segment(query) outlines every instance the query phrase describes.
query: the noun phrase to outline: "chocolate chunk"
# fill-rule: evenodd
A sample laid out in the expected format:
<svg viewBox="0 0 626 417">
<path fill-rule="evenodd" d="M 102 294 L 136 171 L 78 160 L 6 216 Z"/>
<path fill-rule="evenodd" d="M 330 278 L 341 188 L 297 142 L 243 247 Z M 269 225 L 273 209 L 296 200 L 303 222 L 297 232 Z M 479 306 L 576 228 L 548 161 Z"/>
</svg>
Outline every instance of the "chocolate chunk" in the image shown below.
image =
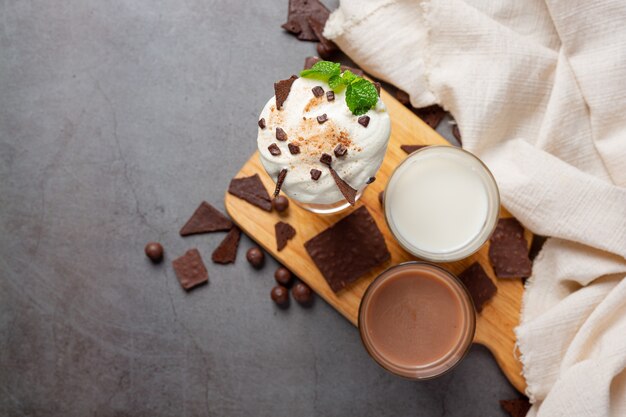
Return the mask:
<svg viewBox="0 0 626 417">
<path fill-rule="evenodd" d="M 198 250 L 196 248 L 189 250 L 183 255 L 172 262 L 172 266 L 181 285 L 185 290 L 189 290 L 197 286 L 208 282 L 208 273 Z"/>
<path fill-rule="evenodd" d="M 264 252 L 258 247 L 252 247 L 247 251 L 246 256 L 247 261 L 256 269 L 260 269 L 264 264 Z"/>
<path fill-rule="evenodd" d="M 326 92 L 327 101 L 331 102 L 335 100 L 335 95 L 334 91 L 330 90 L 331 91 Z"/>
<path fill-rule="evenodd" d="M 278 212 L 284 212 L 289 206 L 289 200 L 284 196 L 280 196 L 275 197 L 272 202 L 274 209 Z"/>
<path fill-rule="evenodd" d="M 229 186 L 228 192 L 233 195 L 246 201 L 268 212 L 272 210 L 272 206 L 270 197 L 265 188 L 258 174 L 249 177 L 232 179 Z"/>
<path fill-rule="evenodd" d="M 322 153 L 321 157 L 320 158 L 320 162 L 328 166 L 332 163 L 332 156 L 326 153 Z"/>
<path fill-rule="evenodd" d="M 378 199 L 381 206 L 385 205 L 384 204 L 384 191 L 381 191 L 378 196 Z"/>
<path fill-rule="evenodd" d="M 405 106 L 410 105 L 410 98 L 409 94 L 402 90 L 398 89 L 396 92 L 395 96 L 398 101 Z"/>
<path fill-rule="evenodd" d="M 325 21 L 321 21 L 314 18 L 309 18 L 308 21 L 309 25 L 315 34 L 319 41 L 319 43 L 316 48 L 320 56 L 325 59 L 333 55 L 338 49 L 335 43 L 331 41 L 323 36 L 323 32 L 325 24 Z"/>
<path fill-rule="evenodd" d="M 258 122 L 258 126 L 262 129 L 264 129 L 266 127 L 266 123 L 264 118 L 261 118 Z"/>
<path fill-rule="evenodd" d="M 327 60 L 331 59 L 333 55 L 337 52 L 337 48 L 329 47 L 329 46 L 322 43 L 318 43 L 316 46 L 316 50 L 319 56 L 325 60 Z"/>
<path fill-rule="evenodd" d="M 413 110 L 415 111 L 413 112 L 419 116 L 424 122 L 434 129 L 439 125 L 445 114 L 445 110 L 438 105 L 433 105 L 428 107 Z"/>
<path fill-rule="evenodd" d="M 456 124 L 452 126 L 452 133 L 453 135 L 462 146 L 462 137 L 459 128 L 457 124 Z"/>
<path fill-rule="evenodd" d="M 339 176 L 333 168 L 329 166 L 330 172 L 337 186 L 342 194 L 346 199 L 350 205 L 354 206 L 356 199 L 357 190 L 353 188 Z"/>
<path fill-rule="evenodd" d="M 532 268 L 532 263 L 528 255 L 528 249 L 527 242 L 524 236 L 524 230 L 522 225 L 514 218 L 508 218 L 506 219 L 500 219 L 490 240 L 489 257 L 497 277 L 502 278 L 525 277 L 530 276 Z"/>
<path fill-rule="evenodd" d="M 212 254 L 212 261 L 215 263 L 226 264 L 235 262 L 240 239 L 241 235 L 241 231 L 237 226 L 233 226 L 233 227 L 220 244 L 214 251 Z"/>
<path fill-rule="evenodd" d="M 288 137 L 286 133 L 282 128 L 278 127 L 277 126 L 275 136 L 277 140 L 281 141 L 285 141 L 289 138 Z"/>
<path fill-rule="evenodd" d="M 281 151 L 277 144 L 273 143 L 267 147 L 271 155 L 276 156 L 277 156 L 281 155 Z"/>
<path fill-rule="evenodd" d="M 291 285 L 293 276 L 292 274 L 287 268 L 283 267 L 279 267 L 275 272 L 274 276 L 277 283 L 285 287 L 289 287 Z"/>
<path fill-rule="evenodd" d="M 372 82 L 372 83 L 376 89 L 379 97 L 380 97 L 381 86 L 380 82 Z"/>
<path fill-rule="evenodd" d="M 291 240 L 296 234 L 296 230 L 292 226 L 287 223 L 281 221 L 275 224 L 275 230 L 277 246 L 277 250 L 280 251 L 287 245 L 288 240 Z"/>
<path fill-rule="evenodd" d="M 287 169 L 282 169 L 279 173 L 277 179 L 276 185 L 273 196 L 277 197 L 281 190 L 282 186 L 287 174 Z"/>
<path fill-rule="evenodd" d="M 314 86 L 316 87 L 312 88 L 312 92 L 315 97 L 320 97 L 324 95 L 324 89 L 320 86 Z"/>
<path fill-rule="evenodd" d="M 500 404 L 503 409 L 509 413 L 511 417 L 525 417 L 530 409 L 531 405 L 527 398 L 522 399 L 500 400 Z"/>
<path fill-rule="evenodd" d="M 300 153 L 300 148 L 298 145 L 291 143 L 289 143 L 288 146 L 290 153 L 294 155 Z"/>
<path fill-rule="evenodd" d="M 229 230 L 233 227 L 233 223 L 225 216 L 211 205 L 206 202 L 202 202 L 182 228 L 179 233 L 182 236 L 219 231 L 224 231 Z"/>
<path fill-rule="evenodd" d="M 160 243 L 156 242 L 149 242 L 144 249 L 146 255 L 152 262 L 157 263 L 162 260 L 164 251 L 163 247 Z"/>
<path fill-rule="evenodd" d="M 375 182 L 376 178 L 377 177 L 371 177 L 366 181 L 366 185 L 367 183 L 368 185 L 374 182 Z"/>
<path fill-rule="evenodd" d="M 305 58 L 305 61 L 303 69 L 310 69 L 313 65 L 321 60 L 319 57 L 311 56 Z"/>
<path fill-rule="evenodd" d="M 282 25 L 282 28 L 296 35 L 299 40 L 310 41 L 318 41 L 320 40 L 309 23 L 309 19 L 312 19 L 324 26 L 330 13 L 328 9 L 323 4 L 317 0 L 290 0 L 289 3 L 287 22 Z"/>
<path fill-rule="evenodd" d="M 305 248 L 333 291 L 337 292 L 356 280 L 373 268 L 390 259 L 390 255 L 383 236 L 372 217 L 364 205 L 353 212 L 305 243 Z"/>
<path fill-rule="evenodd" d="M 291 291 L 294 299 L 300 304 L 304 306 L 308 306 L 312 302 L 313 294 L 311 288 L 303 282 L 297 282 L 293 287 Z"/>
<path fill-rule="evenodd" d="M 341 157 L 345 156 L 348 150 L 343 144 L 339 143 L 334 149 L 334 153 L 336 157 Z"/>
<path fill-rule="evenodd" d="M 465 285 L 471 296 L 478 314 L 483 310 L 483 305 L 493 297 L 497 293 L 497 288 L 479 263 L 475 262 L 469 267 L 457 276 L 463 283 Z"/>
<path fill-rule="evenodd" d="M 315 169 L 311 169 L 310 173 L 312 180 L 317 181 L 321 176 L 322 172 L 319 170 Z"/>
<path fill-rule="evenodd" d="M 367 128 L 369 124 L 370 121 L 370 117 L 366 115 L 364 116 L 360 116 L 358 119 L 358 123 L 362 125 L 363 127 Z"/>
<path fill-rule="evenodd" d="M 414 152 L 427 146 L 429 145 L 400 145 L 401 149 L 408 154 L 410 154 Z"/>
<path fill-rule="evenodd" d="M 287 308 L 289 305 L 289 297 L 287 288 L 279 285 L 272 288 L 271 293 L 271 298 L 279 307 L 283 308 Z"/>
<path fill-rule="evenodd" d="M 275 83 L 274 84 L 276 107 L 279 110 L 281 110 L 284 103 L 287 99 L 289 95 L 293 82 L 299 78 L 295 75 L 293 75 L 288 79 L 282 80 Z"/>
<path fill-rule="evenodd" d="M 325 123 L 328 119 L 328 117 L 326 113 L 323 114 L 318 116 L 317 115 L 317 120 L 319 124 L 321 124 Z"/>
</svg>

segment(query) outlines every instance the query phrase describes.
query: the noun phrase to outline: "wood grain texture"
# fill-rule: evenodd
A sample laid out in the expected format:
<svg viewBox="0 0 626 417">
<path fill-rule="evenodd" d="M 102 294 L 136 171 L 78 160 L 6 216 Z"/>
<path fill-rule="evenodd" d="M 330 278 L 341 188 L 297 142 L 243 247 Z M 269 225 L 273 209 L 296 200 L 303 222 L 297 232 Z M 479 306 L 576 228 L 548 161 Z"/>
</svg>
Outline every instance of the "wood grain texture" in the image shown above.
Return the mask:
<svg viewBox="0 0 626 417">
<path fill-rule="evenodd" d="M 233 220 L 240 228 L 280 262 L 291 270 L 352 323 L 356 326 L 359 304 L 365 290 L 374 278 L 391 265 L 417 259 L 401 248 L 388 230 L 378 198 L 394 168 L 407 156 L 400 148 L 401 144 L 448 145 L 447 141 L 386 92 L 382 91 L 382 97 L 388 108 L 392 123 L 392 134 L 384 162 L 377 175 L 377 180 L 367 188 L 357 206 L 366 205 L 383 233 L 392 256 L 389 262 L 376 268 L 353 284 L 337 294 L 332 291 L 303 247 L 306 241 L 347 215 L 349 211 L 333 215 L 316 215 L 305 210 L 292 203 L 286 213 L 266 212 L 226 193 L 225 207 Z M 480 263 L 498 288 L 496 296 L 487 304 L 477 318 L 477 327 L 475 342 L 484 345 L 491 351 L 500 367 L 509 380 L 522 393 L 527 386 L 521 373 L 521 364 L 517 358 L 514 330 L 518 323 L 523 289 L 521 279 L 496 279 L 488 259 L 488 243 L 481 250 L 469 258 L 453 263 L 443 263 L 443 267 L 457 275 L 475 261 Z M 256 152 L 240 170 L 236 177 L 248 176 L 258 173 L 267 189 L 274 190 L 274 184 L 261 165 Z M 297 230 L 297 234 L 282 251 L 277 252 L 274 231 L 275 223 L 282 220 L 289 223 Z M 500 216 L 509 217 L 503 209 Z"/>
</svg>

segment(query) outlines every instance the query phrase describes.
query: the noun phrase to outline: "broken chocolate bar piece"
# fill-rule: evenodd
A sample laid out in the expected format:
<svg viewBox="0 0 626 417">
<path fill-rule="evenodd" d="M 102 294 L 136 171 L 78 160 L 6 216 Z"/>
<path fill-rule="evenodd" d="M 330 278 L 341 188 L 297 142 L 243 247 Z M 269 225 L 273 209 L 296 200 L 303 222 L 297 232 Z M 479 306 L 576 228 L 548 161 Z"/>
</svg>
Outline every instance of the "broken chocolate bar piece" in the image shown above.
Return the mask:
<svg viewBox="0 0 626 417">
<path fill-rule="evenodd" d="M 433 105 L 427 107 L 418 109 L 414 109 L 414 113 L 427 124 L 433 129 L 436 129 L 439 124 L 445 115 L 445 110 L 438 105 Z"/>
<path fill-rule="evenodd" d="M 226 264 L 235 262 L 240 239 L 241 233 L 240 229 L 236 226 L 234 226 L 215 250 L 212 254 L 212 261 L 215 263 Z"/>
<path fill-rule="evenodd" d="M 266 211 L 272 211 L 271 199 L 258 174 L 253 175 L 253 176 L 241 178 L 235 178 L 231 180 L 228 191 L 229 193 L 250 203 Z"/>
<path fill-rule="evenodd" d="M 289 224 L 281 221 L 275 224 L 275 230 L 277 246 L 277 250 L 280 251 L 286 246 L 288 241 L 292 239 L 296 234 L 296 230 Z"/>
<path fill-rule="evenodd" d="M 354 206 L 356 201 L 357 190 L 353 188 L 345 181 L 339 176 L 333 168 L 329 166 L 330 172 L 337 186 L 342 194 L 350 205 Z"/>
<path fill-rule="evenodd" d="M 523 226 L 514 218 L 508 218 L 506 219 L 500 219 L 490 240 L 489 257 L 497 278 L 529 277 L 532 271 L 532 263 L 528 255 L 528 246 L 524 234 Z"/>
<path fill-rule="evenodd" d="M 200 205 L 181 229 L 179 233 L 182 236 L 204 233 L 229 230 L 233 227 L 233 223 L 223 214 L 208 203 L 203 201 Z"/>
<path fill-rule="evenodd" d="M 484 304 L 492 298 L 497 293 L 497 288 L 479 263 L 475 262 L 460 274 L 458 276 L 465 286 L 470 294 L 474 303 L 474 305 L 478 313 L 482 311 Z"/>
<path fill-rule="evenodd" d="M 277 197 L 280 192 L 281 189 L 284 181 L 286 177 L 288 170 L 286 169 L 282 169 L 279 173 L 277 179 L 275 190 L 273 196 Z"/>
<path fill-rule="evenodd" d="M 414 152 L 427 146 L 429 145 L 400 145 L 401 149 L 408 154 L 410 154 Z"/>
<path fill-rule="evenodd" d="M 288 8 L 288 20 L 281 27 L 291 33 L 295 34 L 299 40 L 310 41 L 321 41 L 310 24 L 308 19 L 312 19 L 320 23 L 323 28 L 331 12 L 318 0 L 290 0 Z"/>
<path fill-rule="evenodd" d="M 281 110 L 284 103 L 287 99 L 289 95 L 293 82 L 299 78 L 295 75 L 293 75 L 288 79 L 282 80 L 275 83 L 274 84 L 276 107 L 279 110 Z"/>
<path fill-rule="evenodd" d="M 197 286 L 208 282 L 208 273 L 200 255 L 197 249 L 194 248 L 189 250 L 183 255 L 172 262 L 172 266 L 181 285 L 187 291 Z"/>
<path fill-rule="evenodd" d="M 500 404 L 503 409 L 509 413 L 511 417 L 525 417 L 530 409 L 531 405 L 527 398 L 522 399 L 500 400 Z"/>
<path fill-rule="evenodd" d="M 380 265 L 391 258 L 383 236 L 371 215 L 364 205 L 353 212 L 305 243 L 305 248 L 333 291 L 338 292 L 368 272 L 373 268 Z"/>
</svg>

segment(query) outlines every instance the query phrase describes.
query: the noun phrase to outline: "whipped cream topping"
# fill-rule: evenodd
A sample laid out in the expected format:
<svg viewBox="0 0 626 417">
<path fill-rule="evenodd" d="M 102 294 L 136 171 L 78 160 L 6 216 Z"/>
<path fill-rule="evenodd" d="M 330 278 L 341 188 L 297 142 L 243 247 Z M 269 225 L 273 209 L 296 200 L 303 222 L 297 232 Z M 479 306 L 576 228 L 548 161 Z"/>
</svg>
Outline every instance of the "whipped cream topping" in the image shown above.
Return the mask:
<svg viewBox="0 0 626 417">
<path fill-rule="evenodd" d="M 379 99 L 377 105 L 365 114 L 370 118 L 367 128 L 358 123 L 359 117 L 352 114 L 345 102 L 345 90 L 339 93 L 335 92 L 335 100 L 328 102 L 326 92 L 330 90 L 328 84 L 319 80 L 300 78 L 293 83 L 290 93 L 281 110 L 277 110 L 275 97 L 271 98 L 264 107 L 259 118 L 265 119 L 265 128 L 259 128 L 257 141 L 261 162 L 270 176 L 276 181 L 280 171 L 285 168 L 288 172 L 281 190 L 291 198 L 304 203 L 329 204 L 344 200 L 327 166 L 319 161 L 323 152 L 332 156 L 332 167 L 342 179 L 355 189 L 362 190 L 369 178 L 375 176 L 384 158 L 390 133 L 390 120 L 384 103 Z M 339 143 L 347 148 L 347 153 L 341 157 L 335 157 L 334 150 Z M 281 128 L 286 134 L 288 140 L 282 141 L 276 140 L 276 128 Z M 317 98 L 311 90 L 320 85 L 324 90 L 324 94 Z M 311 169 L 321 170 L 322 174 L 316 182 L 311 177 Z M 268 149 L 274 143 L 281 151 L 280 155 L 272 155 Z M 290 143 L 299 147 L 300 153 L 291 154 L 289 147 Z M 317 117 L 327 114 L 327 122 L 319 123 Z"/>
</svg>

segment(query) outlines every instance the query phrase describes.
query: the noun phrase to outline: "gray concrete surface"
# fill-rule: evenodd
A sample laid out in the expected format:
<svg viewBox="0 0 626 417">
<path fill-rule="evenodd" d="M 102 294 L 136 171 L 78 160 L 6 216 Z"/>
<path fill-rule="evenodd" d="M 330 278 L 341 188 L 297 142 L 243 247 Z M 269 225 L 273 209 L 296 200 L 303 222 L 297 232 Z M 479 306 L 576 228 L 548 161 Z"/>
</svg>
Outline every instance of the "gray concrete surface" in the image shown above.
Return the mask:
<svg viewBox="0 0 626 417">
<path fill-rule="evenodd" d="M 268 297 L 276 262 L 270 261 L 262 271 L 253 271 L 243 258 L 252 241 L 244 237 L 236 266 L 218 266 L 208 262 L 211 284 L 188 294 L 181 290 L 169 261 L 196 245 L 206 260 L 224 234 L 179 238 L 178 229 L 203 199 L 221 208 L 226 185 L 255 148 L 256 116 L 272 92 L 272 82 L 299 70 L 304 57 L 314 52 L 314 44 L 299 42 L 279 28 L 286 15 L 287 0 L 264 2 L 193 0 L 69 0 L 61 2 L 22 0 L 0 2 L 0 416 L 23 416 L 503 416 L 497 400 L 517 396 L 485 349 L 475 346 L 464 364 L 444 378 L 417 384 L 388 375 L 370 360 L 361 346 L 356 329 L 319 298 L 309 311 L 294 304 L 288 311 L 277 310 Z M 168 251 L 163 265 L 152 266 L 142 253 L 145 242 L 160 240 Z"/>
</svg>

